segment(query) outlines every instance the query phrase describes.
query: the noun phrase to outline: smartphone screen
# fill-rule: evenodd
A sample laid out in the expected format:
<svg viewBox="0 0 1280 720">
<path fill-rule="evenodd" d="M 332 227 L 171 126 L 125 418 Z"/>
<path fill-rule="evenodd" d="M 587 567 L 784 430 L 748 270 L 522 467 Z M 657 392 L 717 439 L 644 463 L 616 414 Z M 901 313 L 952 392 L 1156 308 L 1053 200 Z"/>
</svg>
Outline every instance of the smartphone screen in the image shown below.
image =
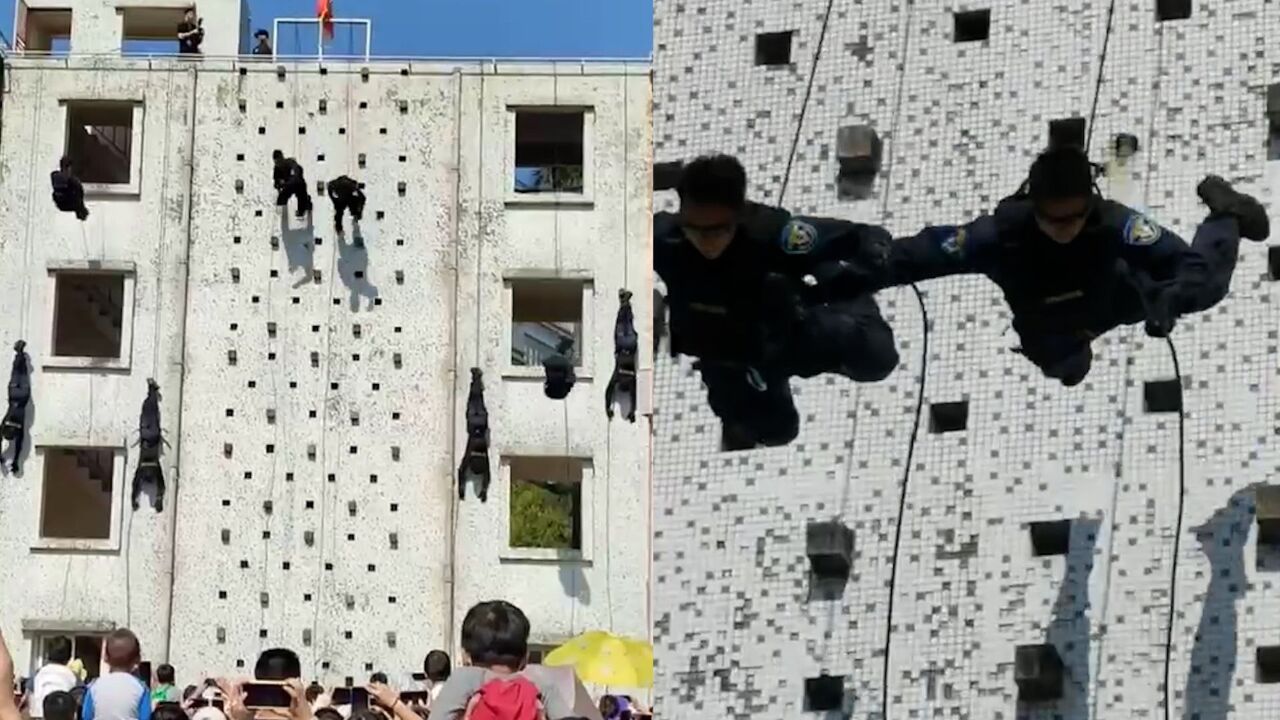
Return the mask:
<svg viewBox="0 0 1280 720">
<path fill-rule="evenodd" d="M 245 707 L 250 708 L 288 708 L 291 704 L 291 698 L 282 683 L 273 683 L 256 682 L 243 684 L 243 688 L 245 695 Z"/>
<path fill-rule="evenodd" d="M 420 703 L 427 703 L 430 699 L 430 691 L 424 690 L 415 690 L 413 691 L 404 691 L 400 692 L 399 697 L 402 702 L 410 705 Z"/>
<path fill-rule="evenodd" d="M 149 661 L 145 661 L 138 664 L 134 671 L 134 675 L 147 687 L 151 687 L 152 673 L 152 666 Z"/>
<path fill-rule="evenodd" d="M 367 689 L 360 687 L 339 687 L 332 690 L 332 704 L 336 706 L 350 705 L 353 710 L 367 708 L 369 705 L 369 697 Z"/>
</svg>

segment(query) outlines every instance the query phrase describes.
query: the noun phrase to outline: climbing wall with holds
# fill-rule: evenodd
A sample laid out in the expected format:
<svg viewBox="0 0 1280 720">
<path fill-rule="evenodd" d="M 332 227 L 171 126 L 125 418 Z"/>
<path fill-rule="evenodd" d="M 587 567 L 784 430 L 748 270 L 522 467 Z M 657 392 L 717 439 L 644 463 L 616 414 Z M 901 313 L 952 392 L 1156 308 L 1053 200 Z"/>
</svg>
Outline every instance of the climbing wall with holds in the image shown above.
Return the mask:
<svg viewBox="0 0 1280 720">
<path fill-rule="evenodd" d="M 456 79 L 441 73 L 407 82 L 396 72 L 319 74 L 254 67 L 254 72 L 201 75 L 201 107 L 206 109 L 195 131 L 207 148 L 197 164 L 192 296 L 187 327 L 191 347 L 184 429 L 185 446 L 177 616 L 175 649 L 189 654 L 186 665 L 250 668 L 263 648 L 283 646 L 298 650 L 309 676 L 365 678 L 374 669 L 413 668 L 427 650 L 444 645 L 445 557 L 449 531 L 453 371 L 451 305 L 455 290 L 451 248 Z M 302 164 L 315 209 L 310 218 L 296 218 L 296 201 L 277 209 L 270 156 L 275 148 Z M 323 184 L 342 174 L 363 182 L 368 200 L 361 223 L 345 218 L 345 233 L 337 234 Z"/>
<path fill-rule="evenodd" d="M 191 669 L 251 668 L 260 650 L 284 645 L 300 652 L 305 674 L 327 682 L 362 681 L 379 669 L 404 682 L 431 648 L 456 652 L 457 627 L 470 604 L 500 596 L 524 608 L 539 642 L 553 642 L 593 627 L 641 636 L 649 624 L 643 591 L 647 562 L 646 423 L 602 422 L 604 385 L 612 366 L 612 325 L 618 291 L 647 279 L 648 83 L 642 68 L 414 65 L 338 66 L 263 66 L 201 75 L 198 135 L 205 149 L 197 160 L 188 356 L 173 663 Z M 585 459 L 583 528 L 589 555 L 566 562 L 550 554 L 513 557 L 507 545 L 508 456 L 563 455 Z M 591 202 L 573 207 L 513 203 L 511 106 L 594 107 L 589 156 Z M 564 402 L 543 397 L 540 368 L 512 368 L 509 282 L 522 274 L 583 279 L 587 288 L 578 385 Z M 487 502 L 457 500 L 456 474 L 466 436 L 465 405 L 472 367 L 482 369 L 491 431 L 492 484 Z M 270 160 L 275 148 L 302 164 L 315 209 L 310 219 L 276 207 Z M 368 200 L 361 220 L 337 234 L 323 184 L 342 174 L 361 181 Z"/>
<path fill-rule="evenodd" d="M 1280 711 L 1280 696 L 1257 661 L 1258 648 L 1278 645 L 1275 565 L 1253 522 L 1257 485 L 1280 482 L 1277 313 L 1265 246 L 1244 242 L 1229 299 L 1201 316 L 1184 319 L 1172 336 L 1177 368 L 1167 344 L 1127 327 L 1094 342 L 1094 368 L 1081 386 L 1063 389 L 1009 349 L 1017 344 L 999 290 L 982 278 L 955 278 L 881 292 L 876 297 L 897 336 L 902 365 L 880 384 L 858 386 L 834 376 L 793 382 L 803 429 L 790 447 L 728 454 L 718 452 L 719 427 L 689 360 L 660 357 L 656 378 L 654 587 L 658 712 L 671 718 L 792 717 L 833 709 L 859 717 L 1088 718 L 1133 717 L 1168 717 L 1270 718 Z M 1093 158 L 1109 167 L 1102 189 L 1189 240 L 1205 211 L 1193 192 L 1200 177 L 1214 171 L 1275 208 L 1275 170 L 1268 161 L 1266 87 L 1280 80 L 1269 46 L 1280 34 L 1280 12 L 1263 0 L 1195 4 L 1190 18 L 1160 20 L 1152 2 L 1057 6 L 996 1 L 982 5 L 800 2 L 781 5 L 660 1 L 655 4 L 655 157 L 666 162 L 717 151 L 739 155 L 748 171 L 751 197 L 799 212 L 881 224 L 898 235 L 973 218 L 1016 189 L 1056 119 L 1083 118 Z M 869 198 L 842 200 L 836 183 L 839 128 L 869 126 L 884 143 L 884 158 Z M 833 520 L 853 530 L 848 583 L 831 589 L 809 575 L 807 527 Z M 1060 698 L 1035 702 L 1031 668 L 1015 668 L 1019 647 L 1031 659 L 1047 645 L 1063 665 Z M 1113 138 L 1124 132 L 1139 138 L 1137 155 L 1118 158 Z M 656 208 L 674 207 L 673 193 L 660 193 Z"/>
</svg>

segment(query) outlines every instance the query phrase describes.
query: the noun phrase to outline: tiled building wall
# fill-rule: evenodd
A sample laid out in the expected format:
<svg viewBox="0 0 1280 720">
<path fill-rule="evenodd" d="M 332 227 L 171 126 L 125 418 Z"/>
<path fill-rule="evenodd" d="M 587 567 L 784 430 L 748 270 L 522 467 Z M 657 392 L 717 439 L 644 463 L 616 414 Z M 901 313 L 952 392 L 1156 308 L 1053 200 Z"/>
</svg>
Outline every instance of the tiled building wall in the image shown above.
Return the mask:
<svg viewBox="0 0 1280 720">
<path fill-rule="evenodd" d="M 1276 560 L 1256 547 L 1251 488 L 1280 476 L 1276 284 L 1266 276 L 1266 247 L 1245 242 L 1229 299 L 1200 317 L 1185 319 L 1173 335 L 1185 394 L 1185 517 L 1178 527 L 1179 416 L 1144 412 L 1143 383 L 1175 378 L 1169 347 L 1132 327 L 1095 342 L 1095 365 L 1085 384 L 1065 390 L 1008 349 L 1017 344 L 999 291 L 983 278 L 956 278 L 922 283 L 920 304 L 909 287 L 876 296 L 897 334 L 902 366 L 882 383 L 858 386 L 834 376 L 793 382 L 803 424 L 799 438 L 788 447 L 729 454 L 718 452 L 719 428 L 688 359 L 659 358 L 655 451 L 655 580 L 659 710 L 668 718 L 804 717 L 804 680 L 822 674 L 841 675 L 852 718 L 880 717 L 890 574 L 902 482 L 909 477 L 901 525 L 887 684 L 889 717 L 1064 718 L 1160 717 L 1175 533 L 1180 533 L 1169 694 L 1175 717 L 1268 719 L 1280 711 L 1280 687 L 1255 682 L 1255 646 L 1280 644 Z M 1191 19 L 1157 23 L 1152 3 L 872 2 L 751 3 L 660 0 L 655 4 L 655 144 L 659 162 L 720 150 L 742 157 L 753 197 L 801 212 L 878 223 L 902 236 L 926 224 L 961 222 L 988 209 L 1020 184 L 1053 119 L 1091 116 L 1092 157 L 1112 166 L 1104 191 L 1151 214 L 1188 241 L 1204 211 L 1193 190 L 1205 172 L 1219 173 L 1275 206 L 1277 163 L 1266 162 L 1265 87 L 1280 80 L 1273 43 L 1280 38 L 1280 7 L 1264 0 L 1196 4 Z M 805 552 L 805 523 L 835 517 L 855 529 L 855 559 L 851 580 L 836 600 L 811 599 Z M 838 126 L 871 124 L 886 144 L 873 196 L 856 202 L 837 199 L 835 145 Z M 1018 705 L 1013 677 L 1014 646 L 1048 641 L 1059 647 L 1071 674 L 1063 700 L 1044 706 Z M 1076 519 L 1066 557 L 1032 557 L 1028 522 Z M 793 30 L 791 66 L 755 66 L 756 34 Z M 954 43 L 953 12 L 991 9 L 990 38 L 984 42 Z M 931 404 L 967 400 L 968 428 L 957 433 L 929 433 Z M 1110 139 L 1121 131 L 1138 136 L 1142 150 L 1126 164 L 1115 162 Z"/>
</svg>

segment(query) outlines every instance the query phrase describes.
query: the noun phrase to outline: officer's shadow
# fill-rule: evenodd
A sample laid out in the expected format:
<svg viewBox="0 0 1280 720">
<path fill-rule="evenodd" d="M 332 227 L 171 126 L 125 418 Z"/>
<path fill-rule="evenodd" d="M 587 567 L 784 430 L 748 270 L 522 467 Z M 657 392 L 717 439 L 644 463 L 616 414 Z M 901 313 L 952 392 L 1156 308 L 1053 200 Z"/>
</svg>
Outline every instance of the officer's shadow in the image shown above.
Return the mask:
<svg viewBox="0 0 1280 720">
<path fill-rule="evenodd" d="M 294 228 L 290 227 L 289 206 L 285 205 L 280 210 L 280 235 L 288 263 L 288 271 L 291 275 L 295 270 L 301 268 L 304 272 L 292 287 L 298 288 L 311 281 L 315 268 L 314 253 L 315 245 L 314 224 L 311 213 L 307 214 L 304 225 Z"/>
<path fill-rule="evenodd" d="M 338 246 L 338 274 L 350 293 L 350 309 L 354 312 L 360 310 L 360 297 L 368 298 L 367 310 L 372 310 L 379 293 L 378 288 L 369 281 L 368 274 L 369 259 L 363 236 L 358 221 L 352 221 L 349 243 L 346 232 L 341 232 L 336 235 Z"/>
</svg>

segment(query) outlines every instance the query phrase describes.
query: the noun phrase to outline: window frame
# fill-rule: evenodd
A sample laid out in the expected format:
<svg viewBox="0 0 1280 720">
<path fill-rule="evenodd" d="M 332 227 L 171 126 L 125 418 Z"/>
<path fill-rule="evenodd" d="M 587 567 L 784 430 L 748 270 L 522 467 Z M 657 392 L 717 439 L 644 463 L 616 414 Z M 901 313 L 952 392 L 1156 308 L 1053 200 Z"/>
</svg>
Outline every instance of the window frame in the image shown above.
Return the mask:
<svg viewBox="0 0 1280 720">
<path fill-rule="evenodd" d="M 121 98 L 85 97 L 74 96 L 61 98 L 59 102 L 59 120 L 63 135 L 61 145 L 63 155 L 68 154 L 71 127 L 69 123 L 72 106 L 98 103 L 105 104 L 132 105 L 132 113 L 130 147 L 130 183 L 94 183 L 82 182 L 86 197 L 95 196 L 137 196 L 141 195 L 142 177 L 143 129 L 145 113 L 143 100 L 134 98 Z"/>
<path fill-rule="evenodd" d="M 83 442 L 38 443 L 34 448 L 34 452 L 39 458 L 40 498 L 38 508 L 32 519 L 32 550 L 87 552 L 118 552 L 121 547 L 121 527 L 125 489 L 129 484 L 125 475 L 127 465 L 126 450 L 122 445 L 98 444 Z M 43 515 L 47 500 L 47 467 L 46 463 L 47 453 L 62 450 L 92 450 L 110 452 L 112 456 L 112 493 L 109 511 L 109 536 L 104 539 L 70 538 L 52 538 L 43 536 Z"/>
<path fill-rule="evenodd" d="M 594 374 L 594 353 L 596 325 L 594 321 L 595 307 L 595 290 L 594 281 L 589 271 L 509 270 L 503 275 L 503 328 L 500 351 L 504 364 L 501 376 L 505 379 L 545 379 L 545 370 L 540 364 L 532 366 L 514 364 L 511 360 L 514 326 L 514 283 L 535 281 L 556 281 L 580 284 L 582 291 L 580 345 L 577 349 L 579 364 L 575 365 L 575 375 L 578 381 L 590 381 Z"/>
<path fill-rule="evenodd" d="M 575 453 L 519 451 L 501 453 L 499 465 L 499 484 L 503 514 L 499 558 L 500 562 L 530 562 L 560 564 L 590 564 L 593 555 L 595 483 L 596 473 L 593 458 Z M 524 459 L 567 459 L 578 462 L 581 466 L 579 520 L 581 535 L 581 549 L 575 549 L 511 547 L 510 524 L 513 481 L 512 476 L 512 461 Z"/>
<path fill-rule="evenodd" d="M 506 206 L 532 206 L 545 205 L 594 207 L 595 163 L 595 131 L 596 113 L 594 105 L 579 103 L 567 102 L 551 104 L 525 103 L 510 103 L 506 105 L 504 175 L 506 186 L 504 193 Z M 583 125 L 582 152 L 583 162 L 583 188 L 581 193 L 571 192 L 519 193 L 514 190 L 516 145 L 517 141 L 517 114 L 522 112 L 576 114 L 581 112 Z"/>
<path fill-rule="evenodd" d="M 47 265 L 46 308 L 45 326 L 49 343 L 49 351 L 42 360 L 42 367 L 60 369 L 102 369 L 120 371 L 131 370 L 134 329 L 137 275 L 134 263 L 130 262 L 68 261 L 52 261 Z M 54 354 L 54 339 L 56 335 L 57 311 L 58 276 L 64 274 L 91 274 L 122 275 L 124 281 L 122 305 L 120 352 L 117 358 L 97 357 L 63 356 Z"/>
</svg>

